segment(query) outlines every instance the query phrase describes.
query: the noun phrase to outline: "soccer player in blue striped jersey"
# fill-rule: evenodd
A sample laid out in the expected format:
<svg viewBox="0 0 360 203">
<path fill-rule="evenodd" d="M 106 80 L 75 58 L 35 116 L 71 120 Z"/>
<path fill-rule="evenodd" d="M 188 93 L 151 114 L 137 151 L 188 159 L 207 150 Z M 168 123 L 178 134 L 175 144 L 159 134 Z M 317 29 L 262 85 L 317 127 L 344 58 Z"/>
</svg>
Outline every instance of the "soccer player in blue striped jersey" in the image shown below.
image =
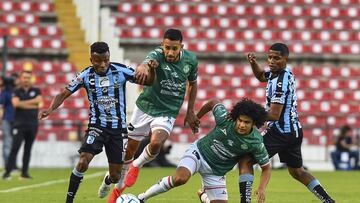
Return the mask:
<svg viewBox="0 0 360 203">
<path fill-rule="evenodd" d="M 270 157 L 278 154 L 282 163 L 286 163 L 291 176 L 303 184 L 323 202 L 327 203 L 331 203 L 335 202 L 328 194 L 320 184 L 318 180 L 303 168 L 303 162 L 301 152 L 301 147 L 303 136 L 302 128 L 298 117 L 297 108 L 296 85 L 294 75 L 287 66 L 289 51 L 287 46 L 282 43 L 275 43 L 269 48 L 267 61 L 270 70 L 266 71 L 260 67 L 256 60 L 254 53 L 248 53 L 247 58 L 253 71 L 255 77 L 262 82 L 267 82 L 266 93 L 266 108 L 268 112 L 268 119 L 267 129 L 264 133 L 264 143 L 268 152 Z M 240 173 L 239 182 L 241 202 L 250 202 L 252 196 L 246 195 L 251 188 L 253 180 L 253 169 L 248 157 L 239 162 L 239 169 Z"/>
<path fill-rule="evenodd" d="M 89 165 L 94 156 L 101 152 L 104 145 L 109 165 L 109 175 L 105 177 L 105 181 L 110 186 L 104 189 L 110 190 L 111 183 L 117 183 L 120 178 L 120 174 L 125 156 L 126 146 L 128 141 L 126 119 L 125 85 L 127 81 L 147 85 L 151 85 L 154 79 L 156 63 L 152 65 L 153 61 L 149 61 L 146 68 L 140 68 L 140 72 L 148 69 L 147 75 L 139 74 L 132 68 L 123 64 L 110 62 L 110 54 L 108 45 L 104 42 L 94 42 L 90 48 L 90 61 L 92 65 L 88 67 L 78 74 L 75 77 L 66 87 L 62 92 L 56 95 L 48 109 L 39 113 L 39 119 L 44 119 L 54 111 L 73 93 L 81 88 L 85 88 L 90 105 L 90 111 L 88 128 L 86 132 L 83 144 L 79 150 L 80 158 L 71 175 L 68 189 L 66 203 L 72 203 L 78 188 Z"/>
</svg>

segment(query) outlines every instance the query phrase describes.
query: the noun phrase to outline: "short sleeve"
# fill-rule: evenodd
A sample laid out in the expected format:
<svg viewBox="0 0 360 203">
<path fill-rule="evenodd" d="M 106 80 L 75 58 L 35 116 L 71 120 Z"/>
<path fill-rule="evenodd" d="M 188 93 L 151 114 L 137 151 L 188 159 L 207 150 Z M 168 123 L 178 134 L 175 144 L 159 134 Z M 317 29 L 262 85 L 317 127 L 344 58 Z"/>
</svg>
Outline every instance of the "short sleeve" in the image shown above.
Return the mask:
<svg viewBox="0 0 360 203">
<path fill-rule="evenodd" d="M 191 64 L 192 67 L 191 68 L 190 73 L 188 77 L 188 81 L 195 81 L 197 80 L 198 70 L 198 61 L 196 56 L 194 56 L 194 58 Z"/>
<path fill-rule="evenodd" d="M 261 166 L 263 166 L 269 163 L 269 156 L 264 144 L 262 143 L 260 144 L 258 144 L 257 147 L 256 147 L 253 155 L 256 162 Z"/>
<path fill-rule="evenodd" d="M 77 74 L 66 87 L 69 91 L 73 93 L 75 92 L 82 87 L 83 87 L 84 83 L 85 72 L 84 71 L 82 72 Z"/>
<path fill-rule="evenodd" d="M 135 70 L 132 68 L 128 66 L 126 66 L 128 67 L 123 69 L 123 74 L 127 82 L 128 81 L 134 83 L 135 83 Z"/>
<path fill-rule="evenodd" d="M 156 48 L 150 52 L 148 54 L 144 60 L 143 62 L 144 64 L 148 63 L 149 60 L 153 59 L 160 63 L 161 60 L 160 60 L 163 54 L 163 49 L 162 51 L 161 47 L 158 47 Z"/>
<path fill-rule="evenodd" d="M 226 121 L 227 119 L 228 112 L 224 105 L 221 103 L 219 103 L 214 106 L 212 112 L 213 110 L 213 115 L 215 119 L 216 124 L 219 125 L 220 125 Z"/>
</svg>

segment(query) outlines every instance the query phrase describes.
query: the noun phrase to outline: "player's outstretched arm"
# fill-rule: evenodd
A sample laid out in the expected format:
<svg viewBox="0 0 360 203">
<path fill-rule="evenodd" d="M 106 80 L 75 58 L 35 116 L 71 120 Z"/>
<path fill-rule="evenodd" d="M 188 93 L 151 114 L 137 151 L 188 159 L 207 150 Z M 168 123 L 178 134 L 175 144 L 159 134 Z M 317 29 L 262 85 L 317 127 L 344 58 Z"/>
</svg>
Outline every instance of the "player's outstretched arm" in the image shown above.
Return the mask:
<svg viewBox="0 0 360 203">
<path fill-rule="evenodd" d="M 253 72 L 255 76 L 259 81 L 263 82 L 267 82 L 267 81 L 264 74 L 265 74 L 265 71 L 261 68 L 260 67 L 256 60 L 256 57 L 254 53 L 251 52 L 247 54 L 247 59 L 251 66 Z"/>
<path fill-rule="evenodd" d="M 211 111 L 216 104 L 221 103 L 221 101 L 217 99 L 212 99 L 208 101 L 201 107 L 202 108 L 198 111 L 197 116 L 200 119 L 207 113 Z"/>
<path fill-rule="evenodd" d="M 262 171 L 260 178 L 260 183 L 258 188 L 255 192 L 255 194 L 257 197 L 257 201 L 258 203 L 262 203 L 265 202 L 265 190 L 268 183 L 270 179 L 271 175 L 271 164 L 269 163 L 261 167 Z"/>
<path fill-rule="evenodd" d="M 62 92 L 55 96 L 55 97 L 52 101 L 50 107 L 46 110 L 40 112 L 38 116 L 38 119 L 43 119 L 47 117 L 62 104 L 65 99 L 69 97 L 72 93 L 68 89 L 64 89 Z"/>
</svg>

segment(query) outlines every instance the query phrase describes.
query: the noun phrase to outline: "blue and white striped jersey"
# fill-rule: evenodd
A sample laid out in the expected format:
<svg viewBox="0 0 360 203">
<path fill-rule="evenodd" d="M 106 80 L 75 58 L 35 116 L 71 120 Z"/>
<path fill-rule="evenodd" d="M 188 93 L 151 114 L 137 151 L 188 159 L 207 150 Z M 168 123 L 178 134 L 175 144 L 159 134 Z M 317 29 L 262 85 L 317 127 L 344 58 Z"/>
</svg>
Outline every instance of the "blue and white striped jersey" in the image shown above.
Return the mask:
<svg viewBox="0 0 360 203">
<path fill-rule="evenodd" d="M 297 133 L 299 128 L 301 128 L 301 125 L 299 121 L 297 110 L 296 82 L 293 73 L 286 67 L 278 76 L 274 77 L 270 71 L 265 72 L 265 76 L 268 81 L 266 89 L 266 109 L 269 110 L 271 103 L 281 104 L 283 105 L 283 109 L 281 113 L 280 117 L 278 121 L 269 121 L 267 126 L 271 127 L 275 125 L 278 130 L 282 133 Z"/>
<path fill-rule="evenodd" d="M 96 124 L 105 127 L 115 129 L 122 128 L 126 128 L 126 102 L 125 98 L 126 92 L 125 93 L 126 81 L 135 82 L 134 69 L 125 65 L 118 63 L 110 63 L 107 73 L 103 75 L 98 75 L 92 66 L 88 67 L 74 77 L 74 79 L 68 84 L 66 88 L 73 93 L 82 87 L 86 89 L 89 102 L 90 102 L 90 107 L 89 124 Z"/>
</svg>

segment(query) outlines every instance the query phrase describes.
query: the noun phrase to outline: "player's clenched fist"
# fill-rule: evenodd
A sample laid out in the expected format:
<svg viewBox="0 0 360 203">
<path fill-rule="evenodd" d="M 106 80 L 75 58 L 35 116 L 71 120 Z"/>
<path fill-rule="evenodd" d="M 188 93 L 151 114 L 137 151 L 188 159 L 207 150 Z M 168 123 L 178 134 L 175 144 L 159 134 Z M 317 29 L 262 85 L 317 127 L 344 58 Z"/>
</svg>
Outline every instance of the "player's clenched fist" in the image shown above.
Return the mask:
<svg viewBox="0 0 360 203">
<path fill-rule="evenodd" d="M 159 64 L 156 60 L 150 59 L 152 60 L 149 60 L 147 64 L 149 67 L 150 68 L 152 68 L 153 69 L 158 67 L 159 65 Z"/>
<path fill-rule="evenodd" d="M 41 111 L 38 115 L 38 119 L 40 119 L 40 120 L 45 118 L 49 116 L 50 112 L 47 110 L 43 111 Z"/>
<path fill-rule="evenodd" d="M 256 57 L 254 53 L 252 52 L 251 52 L 247 54 L 247 59 L 249 62 L 250 63 L 255 63 L 256 61 Z"/>
</svg>

